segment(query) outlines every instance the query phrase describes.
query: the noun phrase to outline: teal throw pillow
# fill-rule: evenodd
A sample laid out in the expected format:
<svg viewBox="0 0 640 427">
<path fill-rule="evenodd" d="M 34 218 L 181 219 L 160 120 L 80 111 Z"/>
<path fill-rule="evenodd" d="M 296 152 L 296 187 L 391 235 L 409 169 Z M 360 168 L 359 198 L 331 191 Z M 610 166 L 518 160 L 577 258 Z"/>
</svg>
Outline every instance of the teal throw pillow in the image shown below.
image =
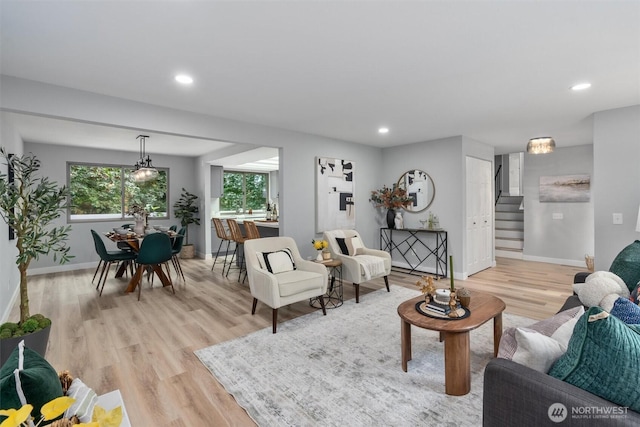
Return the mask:
<svg viewBox="0 0 640 427">
<path fill-rule="evenodd" d="M 557 360 L 549 372 L 550 375 L 612 402 L 618 405 L 628 407 L 635 411 L 640 411 L 640 388 L 637 380 L 640 367 L 640 329 L 634 325 L 628 325 L 598 307 L 591 307 L 577 322 L 566 353 Z"/>
<path fill-rule="evenodd" d="M 24 346 L 24 340 L 15 348 L 9 358 L 0 369 L 0 409 L 19 409 L 23 404 L 30 403 L 33 407 L 32 415 L 36 420 L 40 418 L 40 409 L 46 403 L 58 397 L 63 396 L 63 390 L 57 372 L 45 359 L 36 352 Z M 0 422 L 4 420 L 5 416 L 0 416 Z"/>
<path fill-rule="evenodd" d="M 636 240 L 621 251 L 616 257 L 611 265 L 609 271 L 619 276 L 625 283 L 631 293 L 640 281 L 640 240 Z"/>
</svg>

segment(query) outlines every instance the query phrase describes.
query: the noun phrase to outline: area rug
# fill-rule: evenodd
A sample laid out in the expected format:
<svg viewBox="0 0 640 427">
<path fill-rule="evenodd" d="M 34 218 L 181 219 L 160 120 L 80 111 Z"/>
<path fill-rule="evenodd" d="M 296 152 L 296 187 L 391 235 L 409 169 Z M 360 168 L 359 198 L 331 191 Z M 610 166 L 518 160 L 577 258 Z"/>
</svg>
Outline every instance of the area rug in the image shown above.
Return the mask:
<svg viewBox="0 0 640 427">
<path fill-rule="evenodd" d="M 482 389 L 484 368 L 493 355 L 493 322 L 489 322 L 470 333 L 472 382 L 470 393 L 461 397 L 447 396 L 444 391 L 444 365 L 443 344 L 438 341 L 438 333 L 412 327 L 412 355 L 407 374 L 401 370 L 400 322 L 396 307 L 402 302 L 418 295 L 419 291 L 392 285 L 390 294 L 383 289 L 362 296 L 358 305 L 352 299 L 339 308 L 327 311 L 327 317 L 319 311 L 279 324 L 275 336 L 269 327 L 246 336 L 196 351 L 196 355 L 225 388 L 260 426 L 478 426 L 482 424 Z M 513 315 L 503 314 L 503 328 L 533 324 L 535 320 Z"/>
</svg>

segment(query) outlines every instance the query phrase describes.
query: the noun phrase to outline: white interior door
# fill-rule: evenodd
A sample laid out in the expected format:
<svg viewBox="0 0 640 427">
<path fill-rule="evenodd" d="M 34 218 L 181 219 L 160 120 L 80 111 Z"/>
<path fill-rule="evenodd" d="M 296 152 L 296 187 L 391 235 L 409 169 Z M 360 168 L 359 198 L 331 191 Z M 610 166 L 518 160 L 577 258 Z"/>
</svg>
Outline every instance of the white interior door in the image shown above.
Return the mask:
<svg viewBox="0 0 640 427">
<path fill-rule="evenodd" d="M 466 225 L 467 240 L 466 248 L 467 274 L 470 275 L 492 266 L 493 242 L 493 218 L 492 181 L 491 162 L 471 157 L 466 157 Z"/>
</svg>

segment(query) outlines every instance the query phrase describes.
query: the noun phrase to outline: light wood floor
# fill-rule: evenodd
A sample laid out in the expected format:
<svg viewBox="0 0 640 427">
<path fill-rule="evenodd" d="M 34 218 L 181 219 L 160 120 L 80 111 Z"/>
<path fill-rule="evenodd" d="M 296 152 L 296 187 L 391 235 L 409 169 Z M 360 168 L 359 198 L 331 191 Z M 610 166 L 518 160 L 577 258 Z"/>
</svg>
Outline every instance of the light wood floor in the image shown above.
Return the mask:
<svg viewBox="0 0 640 427">
<path fill-rule="evenodd" d="M 30 277 L 31 313 L 42 313 L 52 318 L 53 326 L 46 359 L 58 370 L 67 369 L 101 394 L 114 389 L 120 389 L 133 426 L 246 426 L 255 424 L 198 360 L 192 351 L 248 334 L 271 325 L 271 308 L 259 303 L 256 315 L 250 313 L 252 299 L 247 285 L 236 282 L 237 274 L 232 270 L 230 280 L 223 277 L 217 264 L 215 272 L 211 271 L 212 260 L 182 260 L 187 282 L 176 281 L 176 295 L 156 284 L 153 288 L 145 283 L 139 303 L 136 294 L 122 294 L 127 280 L 113 278 L 113 271 L 100 298 L 91 282 L 94 270 L 84 270 Z M 545 318 L 556 312 L 571 291 L 572 277 L 580 268 L 499 258 L 496 267 L 481 272 L 464 281 L 456 281 L 456 286 L 486 291 L 497 295 L 505 301 L 508 312 L 538 319 Z M 283 322 L 314 310 L 306 302 L 279 309 L 279 320 Z M 417 276 L 392 271 L 389 283 L 416 289 Z M 384 287 L 382 278 L 361 285 L 361 304 L 367 304 L 367 293 Z M 346 284 L 344 291 L 345 299 L 354 298 L 353 286 Z M 17 317 L 17 304 L 11 317 Z M 398 370 L 401 356 L 398 352 Z"/>
</svg>

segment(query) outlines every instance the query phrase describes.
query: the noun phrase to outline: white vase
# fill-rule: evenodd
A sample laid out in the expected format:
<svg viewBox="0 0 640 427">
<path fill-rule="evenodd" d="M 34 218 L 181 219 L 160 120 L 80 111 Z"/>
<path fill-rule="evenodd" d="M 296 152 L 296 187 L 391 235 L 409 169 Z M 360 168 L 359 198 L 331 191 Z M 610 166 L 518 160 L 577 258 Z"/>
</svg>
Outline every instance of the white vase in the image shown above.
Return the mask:
<svg viewBox="0 0 640 427">
<path fill-rule="evenodd" d="M 134 228 L 134 232 L 138 235 L 144 235 L 145 231 L 145 221 L 142 219 L 138 220 L 137 219 Z"/>
<path fill-rule="evenodd" d="M 316 260 L 319 261 L 323 261 L 323 258 L 322 251 L 317 251 L 318 254 L 317 255 Z"/>
</svg>

